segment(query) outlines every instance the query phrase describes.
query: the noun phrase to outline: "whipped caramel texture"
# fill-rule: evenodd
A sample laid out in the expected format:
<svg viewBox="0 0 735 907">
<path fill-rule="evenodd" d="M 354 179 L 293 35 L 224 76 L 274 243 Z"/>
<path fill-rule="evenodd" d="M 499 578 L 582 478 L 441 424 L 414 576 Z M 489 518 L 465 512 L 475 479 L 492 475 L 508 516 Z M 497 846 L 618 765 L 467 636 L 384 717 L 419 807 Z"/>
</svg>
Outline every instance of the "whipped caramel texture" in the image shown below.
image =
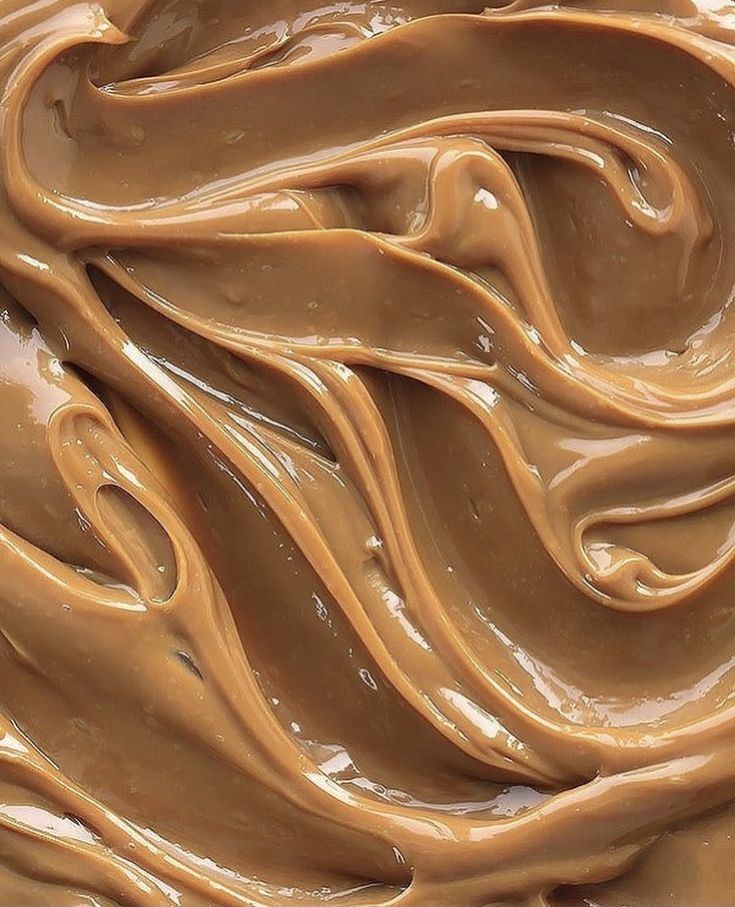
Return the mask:
<svg viewBox="0 0 735 907">
<path fill-rule="evenodd" d="M 0 0 L 0 904 L 4 907 L 280 907 L 284 905 L 622 907 L 735 905 L 735 308 L 735 6 L 722 0 L 586 0 L 559 5 L 479 0 Z"/>
</svg>

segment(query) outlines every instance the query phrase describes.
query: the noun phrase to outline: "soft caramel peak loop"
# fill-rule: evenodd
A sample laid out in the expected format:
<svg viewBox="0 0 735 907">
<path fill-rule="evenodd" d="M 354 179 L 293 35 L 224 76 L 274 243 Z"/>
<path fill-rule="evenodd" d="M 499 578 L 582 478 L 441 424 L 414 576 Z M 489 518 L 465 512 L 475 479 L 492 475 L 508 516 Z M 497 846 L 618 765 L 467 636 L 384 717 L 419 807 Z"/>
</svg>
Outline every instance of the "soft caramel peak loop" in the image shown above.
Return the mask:
<svg viewBox="0 0 735 907">
<path fill-rule="evenodd" d="M 0 906 L 61 907 L 255 905 L 616 907 L 735 904 L 735 621 L 731 590 L 735 544 L 735 50 L 735 5 L 701 0 L 592 0 L 551 7 L 520 0 L 503 7 L 470 0 L 105 0 L 0 0 L 0 866 Z"/>
</svg>

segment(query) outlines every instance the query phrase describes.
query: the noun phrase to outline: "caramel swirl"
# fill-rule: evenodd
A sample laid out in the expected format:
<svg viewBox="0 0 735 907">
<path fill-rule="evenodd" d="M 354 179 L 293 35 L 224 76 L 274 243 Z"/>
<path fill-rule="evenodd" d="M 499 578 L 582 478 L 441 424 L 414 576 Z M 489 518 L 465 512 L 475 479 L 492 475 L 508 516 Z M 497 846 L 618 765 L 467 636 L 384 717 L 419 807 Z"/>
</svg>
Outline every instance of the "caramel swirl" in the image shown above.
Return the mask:
<svg viewBox="0 0 735 907">
<path fill-rule="evenodd" d="M 735 904 L 735 617 L 729 593 L 735 554 L 735 7 L 697 0 L 594 0 L 556 5 L 455 0 L 0 0 L 0 904 L 59 907 L 246 905 L 621 907 Z"/>
</svg>

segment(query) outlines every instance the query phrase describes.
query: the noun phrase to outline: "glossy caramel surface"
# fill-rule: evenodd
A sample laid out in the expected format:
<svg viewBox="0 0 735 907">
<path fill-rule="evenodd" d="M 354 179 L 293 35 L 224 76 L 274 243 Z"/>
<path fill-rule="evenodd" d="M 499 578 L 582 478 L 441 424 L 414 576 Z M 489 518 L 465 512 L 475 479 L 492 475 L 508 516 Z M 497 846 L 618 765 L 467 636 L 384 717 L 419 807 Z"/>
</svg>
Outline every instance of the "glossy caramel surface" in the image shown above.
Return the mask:
<svg viewBox="0 0 735 907">
<path fill-rule="evenodd" d="M 702 0 L 594 0 L 558 6 L 461 0 L 37 0 L 0 0 L 0 906 L 61 907 L 244 905 L 627 907 L 735 905 L 735 618 L 732 588 L 735 553 L 735 6 Z"/>
</svg>

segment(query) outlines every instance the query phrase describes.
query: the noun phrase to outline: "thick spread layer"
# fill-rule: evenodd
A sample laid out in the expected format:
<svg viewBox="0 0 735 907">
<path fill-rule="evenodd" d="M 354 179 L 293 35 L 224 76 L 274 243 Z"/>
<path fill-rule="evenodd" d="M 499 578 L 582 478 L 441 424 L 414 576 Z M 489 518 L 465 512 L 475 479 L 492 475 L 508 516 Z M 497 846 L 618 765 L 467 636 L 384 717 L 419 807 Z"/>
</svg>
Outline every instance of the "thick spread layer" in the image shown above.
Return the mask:
<svg viewBox="0 0 735 907">
<path fill-rule="evenodd" d="M 598 0 L 551 8 L 520 0 L 499 9 L 474 0 L 104 0 L 1 0 L 0 283 L 0 904 L 5 905 L 422 905 L 735 905 L 735 658 L 732 571 L 735 558 L 735 89 L 735 6 L 685 0 Z"/>
</svg>

